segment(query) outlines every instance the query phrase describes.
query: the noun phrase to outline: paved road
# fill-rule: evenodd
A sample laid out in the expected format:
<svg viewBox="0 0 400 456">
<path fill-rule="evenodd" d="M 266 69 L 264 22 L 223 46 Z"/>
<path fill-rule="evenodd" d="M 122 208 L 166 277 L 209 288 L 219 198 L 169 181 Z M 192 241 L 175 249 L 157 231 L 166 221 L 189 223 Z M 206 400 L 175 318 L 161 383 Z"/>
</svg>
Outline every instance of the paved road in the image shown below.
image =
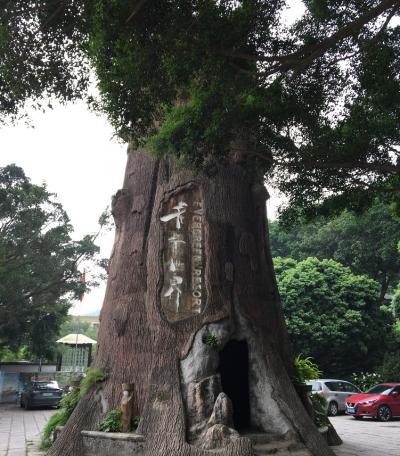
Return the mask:
<svg viewBox="0 0 400 456">
<path fill-rule="evenodd" d="M 357 421 L 347 416 L 341 416 L 330 419 L 345 443 L 341 446 L 333 448 L 337 456 L 400 456 L 400 419 L 395 420 L 388 423 L 381 423 L 368 419 Z M 0 456 L 38 456 L 42 454 L 37 450 L 40 443 L 40 434 L 47 421 L 56 410 L 43 409 L 26 411 L 16 406 L 4 406 L 0 407 Z"/>
<path fill-rule="evenodd" d="M 387 423 L 382 423 L 369 419 L 364 419 L 359 421 L 349 416 L 339 416 L 330 419 L 344 443 L 341 446 L 333 448 L 337 456 L 400 456 L 400 418 Z"/>
<path fill-rule="evenodd" d="M 43 454 L 38 451 L 40 443 L 40 434 L 50 416 L 55 413 L 55 409 L 41 409 L 26 411 L 14 405 L 0 405 L 0 456 L 37 456 Z"/>
</svg>

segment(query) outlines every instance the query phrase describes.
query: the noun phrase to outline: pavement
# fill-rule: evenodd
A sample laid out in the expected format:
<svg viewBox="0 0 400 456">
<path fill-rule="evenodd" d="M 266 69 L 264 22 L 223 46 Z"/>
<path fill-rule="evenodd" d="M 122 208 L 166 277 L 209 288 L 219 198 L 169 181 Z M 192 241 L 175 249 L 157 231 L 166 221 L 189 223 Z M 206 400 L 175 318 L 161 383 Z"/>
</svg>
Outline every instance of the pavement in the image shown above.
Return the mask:
<svg viewBox="0 0 400 456">
<path fill-rule="evenodd" d="M 41 436 L 41 432 L 49 418 L 57 411 L 53 409 L 38 409 L 27 411 L 15 405 L 0 405 L 0 456 L 35 456 L 44 455 L 39 450 Z"/>
<path fill-rule="evenodd" d="M 352 416 L 341 415 L 336 417 L 329 417 L 332 423 L 339 435 L 343 441 L 343 445 L 332 448 L 337 456 L 400 456 L 400 419 L 395 419 L 389 422 L 383 423 L 374 420 L 370 418 L 366 418 L 362 420 L 355 420 Z"/>
<path fill-rule="evenodd" d="M 348 416 L 341 415 L 330 419 L 344 443 L 340 446 L 332 448 L 337 456 L 400 456 L 400 418 L 386 423 L 382 423 L 369 419 L 358 421 Z M 27 411 L 14 405 L 0 405 L 0 456 L 35 456 L 44 455 L 39 450 L 41 432 L 49 418 L 55 413 L 55 409 L 36 409 Z"/>
</svg>

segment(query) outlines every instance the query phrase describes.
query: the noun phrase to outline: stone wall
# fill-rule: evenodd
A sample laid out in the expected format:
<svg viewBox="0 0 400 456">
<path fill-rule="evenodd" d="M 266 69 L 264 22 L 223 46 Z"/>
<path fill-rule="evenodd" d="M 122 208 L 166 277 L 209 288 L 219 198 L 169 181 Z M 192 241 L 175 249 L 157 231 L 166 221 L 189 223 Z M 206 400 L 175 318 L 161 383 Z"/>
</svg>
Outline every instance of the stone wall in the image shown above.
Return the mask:
<svg viewBox="0 0 400 456">
<path fill-rule="evenodd" d="M 81 433 L 83 441 L 84 451 L 84 456 L 143 456 L 144 437 L 141 435 L 130 433 L 107 433 L 95 431 L 82 431 Z"/>
</svg>

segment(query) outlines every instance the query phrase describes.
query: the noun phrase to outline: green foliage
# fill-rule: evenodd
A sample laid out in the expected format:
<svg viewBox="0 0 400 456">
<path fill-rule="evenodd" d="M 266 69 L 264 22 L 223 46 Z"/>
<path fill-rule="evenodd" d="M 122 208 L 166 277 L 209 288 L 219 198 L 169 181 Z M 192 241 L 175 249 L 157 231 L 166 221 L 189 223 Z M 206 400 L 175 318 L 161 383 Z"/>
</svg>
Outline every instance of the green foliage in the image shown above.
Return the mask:
<svg viewBox="0 0 400 456">
<path fill-rule="evenodd" d="M 56 427 L 64 425 L 72 414 L 82 397 L 87 394 L 88 391 L 98 383 L 104 381 L 105 375 L 101 369 L 95 368 L 88 368 L 86 371 L 86 375 L 77 387 L 73 387 L 71 391 L 60 400 L 60 410 L 50 418 L 44 429 L 42 437 L 41 449 L 44 451 L 48 450 L 52 443 L 53 435 Z"/>
<path fill-rule="evenodd" d="M 390 332 L 392 323 L 390 314 L 382 312 L 379 307 L 379 285 L 368 277 L 351 274 L 350 269 L 332 260 L 320 260 L 312 258 L 297 262 L 295 266 L 289 269 L 281 266 L 288 261 L 278 257 L 273 261 L 278 272 L 277 276 L 278 284 L 289 334 L 295 351 L 314 358 L 326 375 L 335 377 L 349 375 L 355 371 L 370 370 L 382 359 L 386 346 L 386 337 Z"/>
<path fill-rule="evenodd" d="M 383 380 L 382 376 L 376 372 L 360 372 L 358 373 L 353 373 L 351 376 L 351 381 L 363 391 L 365 392 L 374 386 L 382 382 Z"/>
<path fill-rule="evenodd" d="M 122 423 L 122 411 L 119 409 L 114 409 L 109 411 L 101 422 L 99 426 L 99 431 L 106 432 L 119 432 L 121 431 Z"/>
<path fill-rule="evenodd" d="M 215 349 L 218 349 L 220 346 L 220 342 L 219 338 L 215 334 L 209 333 L 208 333 L 205 339 L 205 343 L 209 346 Z"/>
<path fill-rule="evenodd" d="M 12 351 L 17 352 L 23 345 L 29 355 L 44 358 L 52 358 L 60 325 L 66 318 L 71 299 L 76 298 L 85 290 L 78 267 L 81 261 L 92 261 L 98 250 L 93 237 L 87 235 L 80 241 L 72 241 L 71 234 L 73 229 L 66 214 L 61 205 L 45 187 L 32 184 L 21 169 L 13 164 L 0 169 L 0 348 L 8 347 Z M 88 289 L 94 283 L 87 282 Z"/>
<path fill-rule="evenodd" d="M 183 162 L 202 168 L 209 162 L 223 162 L 229 159 L 232 143 L 243 140 L 249 152 L 241 166 L 258 178 L 267 173 L 287 196 L 293 213 L 314 214 L 316 205 L 331 211 L 346 206 L 360 208 L 370 204 L 377 192 L 384 194 L 398 207 L 399 166 L 398 161 L 400 98 L 400 27 L 392 24 L 380 30 L 383 22 L 393 7 L 390 1 L 380 10 L 374 10 L 378 1 L 340 0 L 306 1 L 307 11 L 290 28 L 285 25 L 284 14 L 288 1 L 246 1 L 160 0 L 146 1 L 133 5 L 131 0 L 97 0 L 71 1 L 66 7 L 53 1 L 30 2 L 15 0 L 0 10 L 0 51 L 1 55 L 0 114 L 10 117 L 21 115 L 28 99 L 38 108 L 49 103 L 42 94 L 50 94 L 63 101 L 88 97 L 88 82 L 92 70 L 96 73 L 100 98 L 92 101 L 94 108 L 106 112 L 119 137 L 143 144 L 149 143 L 160 154 L 172 154 Z M 362 20 L 369 10 L 368 20 Z"/>
<path fill-rule="evenodd" d="M 384 357 L 382 365 L 380 368 L 380 374 L 383 382 L 400 382 L 400 352 L 397 350 L 396 352 L 386 353 Z"/>
<path fill-rule="evenodd" d="M 135 416 L 132 418 L 131 429 L 132 431 L 136 431 L 137 427 L 138 428 L 140 421 L 141 417 L 139 416 Z"/>
<path fill-rule="evenodd" d="M 318 394 L 311 394 L 310 397 L 314 412 L 314 422 L 318 428 L 329 424 L 327 417 L 327 412 L 328 404 L 326 399 L 322 395 Z"/>
<path fill-rule="evenodd" d="M 42 437 L 40 449 L 43 451 L 47 451 L 50 447 L 52 443 L 53 437 L 54 432 L 58 426 L 62 426 L 65 425 L 70 415 L 66 409 L 62 409 L 50 417 L 44 429 Z"/>
<path fill-rule="evenodd" d="M 394 316 L 400 321 L 400 282 L 397 287 L 396 291 L 393 297 L 392 304 Z"/>
<path fill-rule="evenodd" d="M 80 386 L 80 390 L 79 394 L 80 398 L 87 394 L 88 391 L 98 383 L 99 383 L 105 380 L 106 376 L 104 372 L 101 369 L 92 367 L 94 368 L 87 368 L 85 377 L 81 380 Z"/>
<path fill-rule="evenodd" d="M 400 278 L 400 256 L 397 251 L 400 229 L 400 218 L 393 215 L 390 205 L 376 200 L 371 208 L 362 214 L 355 213 L 345 210 L 335 217 L 327 218 L 321 217 L 310 222 L 305 222 L 286 227 L 276 221 L 270 223 L 270 238 L 272 255 L 293 258 L 297 260 L 303 260 L 311 256 L 321 259 L 332 259 L 350 267 L 354 273 L 367 275 L 381 284 L 381 300 L 387 291 L 397 283 Z"/>
<path fill-rule="evenodd" d="M 80 396 L 79 388 L 73 388 L 73 390 L 63 397 L 60 402 L 60 410 L 50 418 L 45 427 L 42 436 L 41 449 L 46 452 L 50 447 L 52 443 L 54 431 L 55 431 L 57 426 L 61 426 L 65 425 L 74 410 L 79 402 Z"/>
<path fill-rule="evenodd" d="M 322 372 L 317 365 L 313 361 L 310 357 L 303 358 L 303 355 L 298 355 L 295 359 L 295 366 L 297 373 L 297 379 L 298 383 L 303 384 L 310 380 L 314 380 L 319 378 L 322 376 Z"/>
</svg>

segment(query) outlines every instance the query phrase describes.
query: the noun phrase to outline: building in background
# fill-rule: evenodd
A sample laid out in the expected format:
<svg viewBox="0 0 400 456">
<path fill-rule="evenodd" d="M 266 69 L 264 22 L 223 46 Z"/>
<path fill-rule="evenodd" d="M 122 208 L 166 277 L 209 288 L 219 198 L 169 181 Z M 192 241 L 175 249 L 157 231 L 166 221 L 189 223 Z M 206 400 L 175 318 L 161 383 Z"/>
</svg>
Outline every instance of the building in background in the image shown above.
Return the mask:
<svg viewBox="0 0 400 456">
<path fill-rule="evenodd" d="M 21 390 L 23 385 L 34 379 L 39 380 L 54 380 L 56 371 L 56 364 L 44 364 L 26 361 L 16 361 L 14 362 L 0 362 L 0 403 L 15 403 L 17 400 L 19 391 Z"/>
<path fill-rule="evenodd" d="M 92 361 L 92 356 L 93 346 L 98 343 L 94 340 L 82 334 L 77 334 L 71 333 L 57 340 L 57 343 L 62 344 L 64 347 L 58 361 L 58 371 L 63 372 L 83 373 L 90 366 Z"/>
</svg>

